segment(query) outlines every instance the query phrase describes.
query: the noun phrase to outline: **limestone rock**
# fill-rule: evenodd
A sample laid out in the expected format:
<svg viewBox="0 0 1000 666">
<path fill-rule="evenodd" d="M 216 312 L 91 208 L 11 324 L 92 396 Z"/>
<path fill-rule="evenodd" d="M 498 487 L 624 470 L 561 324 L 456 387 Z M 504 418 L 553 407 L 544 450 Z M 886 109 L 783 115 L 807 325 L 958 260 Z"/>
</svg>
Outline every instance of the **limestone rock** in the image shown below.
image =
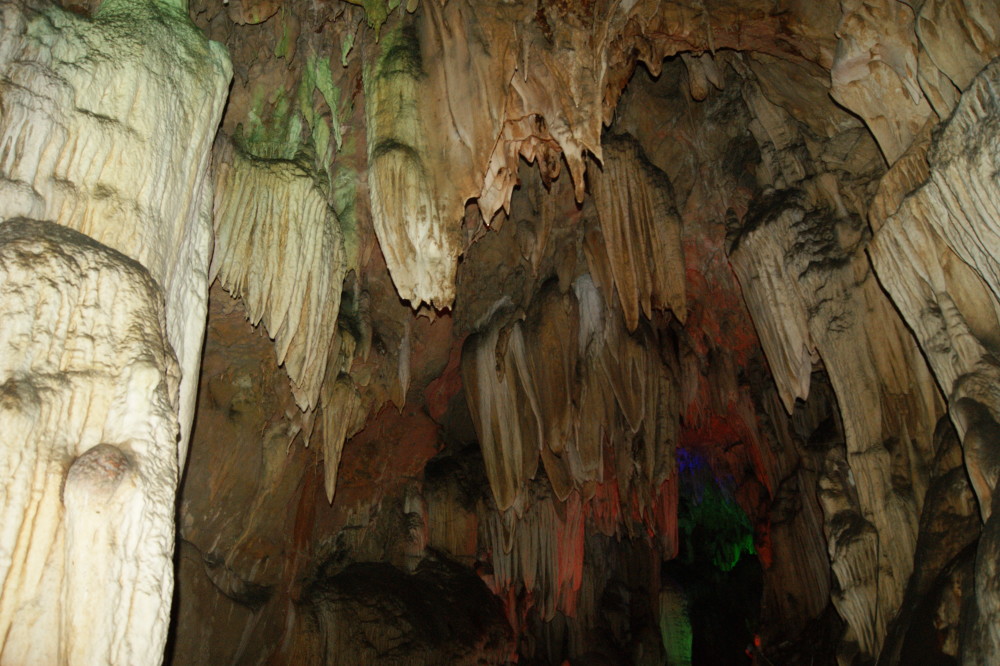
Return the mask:
<svg viewBox="0 0 1000 666">
<path fill-rule="evenodd" d="M 902 155 L 933 112 L 920 87 L 918 79 L 918 47 L 914 31 L 914 11 L 912 7 L 894 0 L 879 0 L 875 2 L 850 1 L 842 3 L 843 15 L 838 30 L 839 41 L 831 72 L 831 93 L 837 101 L 863 118 L 878 142 L 888 163 L 892 164 Z"/>
<path fill-rule="evenodd" d="M 951 81 L 958 91 L 965 91 L 982 68 L 991 60 L 1000 55 L 1000 19 L 989 2 L 982 0 L 962 0 L 954 2 L 946 0 L 926 0 L 920 8 L 915 26 L 922 45 L 937 68 Z"/>
<path fill-rule="evenodd" d="M 360 663 L 391 663 L 399 661 L 428 666 L 442 662 L 465 665 L 507 663 L 513 651 L 511 630 L 505 621 L 500 603 L 474 574 L 450 562 L 428 559 L 421 562 L 414 573 L 408 574 L 389 565 L 374 563 L 356 564 L 329 578 L 322 578 L 311 585 L 304 599 L 304 611 L 309 614 L 318 649 L 316 654 L 293 657 L 294 663 L 337 663 L 344 660 Z"/>
<path fill-rule="evenodd" d="M 178 476 L 176 449 L 179 371 L 167 338 L 161 291 L 147 271 L 136 262 L 72 230 L 50 223 L 16 219 L 0 224 L 0 306 L 5 322 L 0 331 L 0 429 L 5 435 L 0 452 L 0 471 L 7 481 L 0 497 L 0 637 L 0 663 L 159 664 L 166 639 L 173 583 L 174 497 Z"/>
<path fill-rule="evenodd" d="M 853 489 L 838 491 L 840 497 L 856 493 L 857 500 L 837 509 L 826 507 L 830 558 L 844 594 L 837 606 L 865 654 L 877 655 L 889 619 L 899 607 L 912 565 L 919 517 L 928 482 L 928 466 L 934 455 L 930 439 L 943 406 L 939 395 L 929 381 L 930 374 L 907 330 L 876 283 L 859 245 L 843 245 L 859 237 L 842 226 L 859 224 L 857 220 L 838 220 L 817 212 L 806 212 L 794 199 L 778 204 L 769 217 L 740 238 L 730 257 L 742 281 L 767 354 L 781 360 L 784 349 L 809 349 L 798 340 L 810 340 L 827 367 L 840 407 L 845 433 L 850 482 L 844 470 L 835 487 Z M 795 380 L 809 375 L 775 375 L 787 408 L 797 386 Z M 784 277 L 764 289 L 752 278 L 755 270 Z M 772 342 L 770 331 L 802 331 L 797 338 Z M 897 464 L 910 470 L 904 483 L 891 473 Z M 850 520 L 835 517 L 850 508 Z"/>
</svg>

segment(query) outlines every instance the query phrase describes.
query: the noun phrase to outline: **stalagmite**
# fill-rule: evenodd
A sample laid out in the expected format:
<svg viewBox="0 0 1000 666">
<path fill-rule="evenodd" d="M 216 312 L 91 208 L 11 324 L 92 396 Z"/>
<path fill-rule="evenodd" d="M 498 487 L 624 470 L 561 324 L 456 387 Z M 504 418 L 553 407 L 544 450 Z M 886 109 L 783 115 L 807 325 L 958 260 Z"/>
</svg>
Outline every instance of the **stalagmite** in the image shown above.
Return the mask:
<svg viewBox="0 0 1000 666">
<path fill-rule="evenodd" d="M 216 246 L 209 278 L 218 277 L 225 288 L 244 303 L 249 321 L 255 326 L 262 321 L 274 341 L 277 360 L 288 372 L 298 406 L 305 411 L 317 407 L 340 307 L 340 298 L 346 267 L 343 237 L 339 222 L 308 174 L 288 161 L 252 159 L 244 155 L 228 141 L 221 138 L 214 153 L 216 182 L 215 223 Z"/>
<path fill-rule="evenodd" d="M 664 584 L 659 594 L 660 629 L 662 636 L 662 642 L 667 653 L 668 664 L 682 666 L 691 666 L 692 630 L 689 612 L 689 603 L 686 595 L 683 586 L 668 580 Z"/>
<path fill-rule="evenodd" d="M 185 461 L 193 414 L 206 311 L 212 233 L 210 215 L 212 184 L 208 176 L 209 154 L 223 108 L 231 72 L 229 60 L 219 44 L 206 40 L 191 24 L 181 4 L 158 0 L 107 0 L 91 20 L 51 7 L 41 8 L 20 3 L 3 4 L 0 25 L 0 74 L 4 81 L 4 113 L 0 119 L 0 219 L 23 216 L 54 221 L 80 231 L 140 262 L 163 287 L 169 339 L 181 366 L 179 460 Z"/>
<path fill-rule="evenodd" d="M 161 291 L 147 271 L 136 262 L 74 231 L 51 223 L 14 219 L 0 224 L 0 310 L 5 318 L 0 333 L 0 432 L 4 432 L 0 468 L 6 484 L 0 498 L 0 663 L 149 664 L 160 662 L 166 638 L 173 584 L 174 496 L 178 475 L 176 451 L 178 367 L 167 340 Z"/>
<path fill-rule="evenodd" d="M 5 276 L 3 377 L 9 396 L 3 466 L 12 483 L 0 501 L 4 519 L 2 621 L 3 663 L 157 663 L 162 659 L 172 594 L 173 524 L 178 467 L 187 457 L 205 324 L 211 244 L 209 152 L 222 112 L 231 71 L 225 51 L 195 30 L 179 2 L 108 0 L 91 20 L 50 6 L 8 2 L 0 8 L 0 73 L 4 113 L 0 117 L 0 213 L 9 254 L 3 260 Z M 49 225 L 14 222 L 20 216 L 49 221 Z M 51 222 L 87 235 L 51 227 Z"/>
</svg>

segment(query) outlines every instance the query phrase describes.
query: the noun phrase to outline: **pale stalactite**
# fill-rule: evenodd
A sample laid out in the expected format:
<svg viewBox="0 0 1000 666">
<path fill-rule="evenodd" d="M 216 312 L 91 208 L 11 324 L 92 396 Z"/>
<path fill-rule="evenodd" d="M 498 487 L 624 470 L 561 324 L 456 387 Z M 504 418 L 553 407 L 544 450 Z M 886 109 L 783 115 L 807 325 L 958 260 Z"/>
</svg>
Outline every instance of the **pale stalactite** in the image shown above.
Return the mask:
<svg viewBox="0 0 1000 666">
<path fill-rule="evenodd" d="M 432 146 L 427 130 L 429 109 L 420 101 L 426 92 L 423 83 L 425 73 L 419 32 L 409 17 L 404 17 L 381 37 L 381 49 L 375 59 L 364 68 L 365 108 L 368 137 L 368 181 L 373 220 L 385 260 L 400 296 L 415 308 L 425 302 L 441 307 L 449 306 L 454 298 L 455 269 L 460 249 L 460 221 L 464 202 L 444 199 L 437 180 L 444 175 L 433 155 Z"/>
<path fill-rule="evenodd" d="M 777 206 L 774 213 L 740 238 L 731 255 L 767 353 L 781 352 L 788 343 L 767 331 L 803 330 L 825 363 L 841 409 L 857 518 L 869 527 L 862 531 L 838 529 L 839 522 L 828 514 L 831 562 L 844 593 L 838 607 L 866 654 L 877 654 L 889 618 L 897 611 L 912 565 L 919 516 L 928 481 L 928 466 L 934 455 L 931 439 L 942 405 L 926 365 L 901 320 L 876 283 L 858 245 L 843 244 L 859 237 L 849 230 L 858 220 L 842 220 L 806 210 L 794 199 Z M 760 289 L 760 282 L 745 278 L 757 263 L 765 267 L 760 272 L 780 274 L 772 292 Z M 898 465 L 908 465 L 910 486 L 905 488 L 895 486 L 891 471 Z M 787 407 L 795 386 L 775 373 Z"/>
<path fill-rule="evenodd" d="M 4 113 L 0 120 L 0 220 L 18 216 L 52 220 L 82 232 L 142 263 L 164 288 L 168 336 L 181 366 L 179 460 L 184 461 L 191 427 L 207 307 L 208 267 L 212 241 L 211 216 L 212 183 L 209 177 L 209 153 L 225 100 L 232 69 L 223 48 L 197 32 L 180 6 L 154 0 L 108 0 L 91 20 L 51 7 L 40 9 L 20 3 L 4 3 L 0 32 L 0 70 L 5 81 Z"/>
<path fill-rule="evenodd" d="M 996 120 L 1000 103 L 1000 65 L 994 64 L 987 69 L 963 95 L 954 115 L 944 127 L 929 156 L 931 179 L 915 196 L 907 197 L 896 214 L 903 219 L 926 219 L 959 258 L 975 270 L 990 289 L 995 300 L 1000 300 L 1000 207 L 993 194 L 996 190 L 994 178 L 995 156 L 1000 148 L 1000 136 L 989 129 Z"/>
<path fill-rule="evenodd" d="M 610 439 L 615 416 L 615 403 L 613 391 L 608 391 L 606 376 L 600 362 L 600 355 L 604 347 L 605 324 L 604 303 L 589 274 L 584 274 L 574 282 L 573 289 L 579 309 L 578 346 L 577 356 L 580 360 L 578 414 L 586 414 L 588 418 L 575 418 L 574 423 L 575 445 L 570 447 L 570 463 L 573 476 L 580 481 L 585 498 L 589 499 L 594 490 L 594 484 L 604 480 L 604 443 Z"/>
<path fill-rule="evenodd" d="M 724 77 L 711 53 L 717 48 L 746 49 L 750 45 L 726 24 L 739 22 L 769 52 L 779 56 L 793 42 L 796 59 L 805 50 L 826 65 L 822 50 L 795 32 L 798 24 L 790 20 L 791 34 L 781 35 L 783 24 L 764 10 L 749 20 L 743 7 L 725 6 L 710 14 L 698 5 L 667 4 L 654 0 L 625 3 L 602 0 L 583 6 L 553 4 L 536 8 L 524 3 L 429 2 L 413 17 L 398 11 L 382 26 L 380 39 L 368 33 L 369 44 L 359 47 L 367 61 L 364 69 L 370 196 L 374 226 L 392 278 L 402 298 L 416 308 L 425 302 L 441 308 L 453 304 L 456 262 L 462 251 L 462 225 L 465 204 L 474 199 L 487 226 L 501 209 L 509 213 L 521 158 L 536 165 L 546 184 L 557 178 L 566 164 L 577 202 L 584 201 L 589 156 L 603 162 L 602 129 L 611 123 L 617 101 L 638 60 L 646 63 L 655 76 L 667 56 L 683 53 L 690 66 L 696 95 L 707 95 L 708 86 L 722 87 Z"/>
<path fill-rule="evenodd" d="M 804 400 L 808 398 L 813 364 L 819 357 L 807 325 L 808 318 L 794 278 L 787 269 L 784 259 L 785 249 L 772 235 L 751 233 L 740 239 L 740 243 L 730 254 L 732 266 L 739 279 L 749 311 L 755 315 L 755 326 L 786 411 L 791 412 L 797 399 Z M 788 224 L 800 222 L 804 212 L 796 207 L 780 213 L 790 218 Z M 755 314 L 769 312 L 772 316 L 760 317 Z"/>
<path fill-rule="evenodd" d="M 502 511 L 515 507 L 523 507 L 523 485 L 535 475 L 542 436 L 538 397 L 530 374 L 521 323 L 516 322 L 509 326 L 493 325 L 484 332 L 468 337 L 462 355 L 462 371 L 469 407 L 477 433 L 491 487 L 497 507 Z"/>
<path fill-rule="evenodd" d="M 541 433 L 541 457 L 548 477 L 558 498 L 564 501 L 574 486 L 570 459 L 576 443 L 572 435 L 577 415 L 573 408 L 579 390 L 576 376 L 578 360 L 578 340 L 565 334 L 577 328 L 579 317 L 577 301 L 571 294 L 559 294 L 556 283 L 552 283 L 535 298 L 532 315 L 525 321 L 525 337 L 528 365 L 538 402 Z"/>
<path fill-rule="evenodd" d="M 824 171 L 807 134 L 748 81 L 742 93 L 754 118 L 750 128 L 761 148 L 763 163 L 757 179 L 778 188 L 763 195 L 744 218 L 741 231 L 730 237 L 730 258 L 774 375 L 781 399 L 790 414 L 796 401 L 807 399 L 814 364 L 821 359 L 831 381 L 843 423 L 846 453 L 821 483 L 829 556 L 839 590 L 832 600 L 849 627 L 847 639 L 857 642 L 862 654 L 877 656 L 889 622 L 899 608 L 912 567 L 920 515 L 934 455 L 932 433 L 944 407 L 926 363 L 906 326 L 876 281 L 864 252 L 869 232 L 860 219 L 868 213 L 866 195 L 843 196 L 854 187 L 841 176 Z M 929 113 L 908 119 L 891 116 L 883 127 L 865 117 L 886 155 L 900 164 L 889 177 L 902 182 L 919 176 L 919 146 L 898 161 L 930 118 Z M 871 15 L 859 15 L 846 6 L 837 61 L 866 39 L 883 39 L 899 51 L 892 65 L 880 62 L 875 69 L 895 77 L 907 73 L 911 43 L 897 34 L 880 35 L 872 31 Z M 893 192 L 882 191 L 870 213 L 877 220 L 896 204 Z M 844 88 L 851 95 L 862 95 L 864 85 L 874 85 L 875 78 Z M 835 63 L 834 95 L 852 72 L 837 72 Z M 911 86 L 904 101 L 912 109 L 919 90 Z M 843 506 L 829 501 L 831 487 L 835 496 L 849 498 Z M 869 163 L 862 171 L 876 177 L 881 169 Z M 865 61 L 854 59 L 841 64 L 865 68 Z M 897 9 L 877 6 L 865 10 L 877 13 Z M 842 456 L 838 446 L 830 455 Z M 854 131 L 845 125 L 845 136 Z"/>
<path fill-rule="evenodd" d="M 159 664 L 166 639 L 173 583 L 174 497 L 178 474 L 176 451 L 178 366 L 167 340 L 161 292 L 149 273 L 136 262 L 74 231 L 51 223 L 15 220 L 0 224 L 0 307 L 5 323 L 0 329 L 0 428 L 5 437 L 0 453 L 0 471 L 6 481 L 0 501 L 0 664 Z"/>
<path fill-rule="evenodd" d="M 650 509 L 656 489 L 672 476 L 680 406 L 676 378 L 656 351 L 656 338 L 645 324 L 630 334 L 619 309 L 608 309 L 590 278 L 585 274 L 564 294 L 553 280 L 534 300 L 524 320 L 506 324 L 502 311 L 485 329 L 469 338 L 463 351 L 463 375 L 470 408 L 498 509 L 523 508 L 523 487 L 534 475 L 539 455 L 556 496 L 562 502 L 576 489 L 589 499 L 604 476 L 604 447 L 613 450 L 620 496 L 627 498 L 636 492 L 641 512 Z"/>
<path fill-rule="evenodd" d="M 925 123 L 947 117 L 955 107 L 959 93 L 967 88 L 977 73 L 993 58 L 1000 54 L 1000 20 L 993 4 L 982 0 L 933 0 L 912 6 L 890 0 L 863 2 L 853 1 L 842 3 L 843 16 L 837 33 L 839 40 L 831 72 L 831 95 L 839 102 L 865 120 L 890 164 L 894 163 L 908 148 Z"/>
<path fill-rule="evenodd" d="M 307 173 L 287 161 L 252 159 L 240 153 L 228 140 L 220 139 L 214 154 L 216 183 L 215 216 L 216 247 L 209 279 L 219 278 L 226 290 L 244 302 L 250 322 L 255 326 L 262 322 L 275 342 L 276 359 L 287 370 L 297 403 L 304 412 L 317 406 L 336 327 L 343 281 L 347 269 L 342 232 L 337 219 Z"/>
<path fill-rule="evenodd" d="M 332 503 L 335 493 L 340 460 L 346 440 L 360 431 L 364 424 L 368 413 L 367 406 L 350 376 L 342 375 L 334 380 L 328 381 L 324 384 L 321 394 L 324 462 L 324 476 L 325 490 L 328 501 Z"/>
<path fill-rule="evenodd" d="M 997 92 L 1000 65 L 993 65 L 982 73 L 963 96 L 953 116 L 929 148 L 926 170 L 930 176 L 914 193 L 896 193 L 897 206 L 873 240 L 870 253 L 879 277 L 914 331 L 942 389 L 954 405 L 964 397 L 977 402 L 1000 414 L 1000 403 L 988 388 L 996 374 L 996 354 L 1000 347 L 1000 268 L 995 256 L 1000 249 L 1000 230 L 997 226 L 995 171 L 996 134 L 985 129 L 1000 113 L 1000 96 Z M 991 503 L 980 483 L 977 488 L 984 518 L 989 515 Z M 960 434 L 967 434 L 962 410 L 952 411 Z"/>
<path fill-rule="evenodd" d="M 498 594 L 521 586 L 534 596 L 541 617 L 551 621 L 557 610 L 572 615 L 576 606 L 581 585 L 584 562 L 584 504 L 577 492 L 570 494 L 565 502 L 557 500 L 541 483 L 532 488 L 531 498 L 521 516 L 513 511 L 499 512 L 488 506 L 484 515 L 480 517 L 480 540 L 490 552 L 494 570 L 491 582 L 494 593 Z"/>
</svg>

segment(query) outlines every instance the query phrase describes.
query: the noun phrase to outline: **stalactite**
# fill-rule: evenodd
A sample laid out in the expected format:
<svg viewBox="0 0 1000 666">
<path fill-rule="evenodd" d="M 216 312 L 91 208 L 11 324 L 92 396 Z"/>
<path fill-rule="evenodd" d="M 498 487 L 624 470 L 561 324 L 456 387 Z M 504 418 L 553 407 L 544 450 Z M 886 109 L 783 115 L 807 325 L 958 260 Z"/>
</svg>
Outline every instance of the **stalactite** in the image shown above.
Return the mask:
<svg viewBox="0 0 1000 666">
<path fill-rule="evenodd" d="M 508 327 L 492 326 L 484 332 L 469 337 L 463 350 L 462 372 L 470 410 L 483 453 L 487 473 L 497 506 L 502 511 L 514 506 L 521 506 L 521 491 L 526 481 L 534 477 L 541 440 L 538 399 L 530 374 L 521 324 L 517 322 Z"/>
<path fill-rule="evenodd" d="M 899 318 L 873 279 L 864 257 L 854 248 L 839 245 L 858 236 L 838 227 L 855 223 L 828 218 L 788 205 L 776 207 L 768 220 L 742 237 L 731 256 L 738 273 L 745 276 L 755 256 L 762 256 L 787 276 L 782 290 L 768 294 L 758 283 L 742 278 L 754 318 L 764 330 L 780 321 L 797 320 L 796 329 L 807 333 L 827 366 L 841 409 L 852 476 L 857 485 L 858 511 L 868 526 L 864 538 L 849 536 L 840 544 L 837 530 L 831 534 L 831 558 L 843 590 L 853 589 L 840 608 L 866 653 L 875 655 L 881 643 L 888 618 L 898 609 L 912 564 L 918 519 L 927 485 L 927 466 L 934 456 L 930 440 L 941 406 L 926 367 Z M 890 472 L 897 461 L 910 461 L 909 487 L 895 486 Z M 859 573 L 858 563 L 867 562 L 878 569 Z M 791 395 L 785 388 L 786 407 Z M 774 348 L 765 343 L 769 356 Z"/>
<path fill-rule="evenodd" d="M 373 219 L 390 272 L 401 296 L 417 305 L 423 301 L 434 302 L 442 306 L 448 305 L 453 297 L 451 289 L 455 271 L 453 242 L 446 232 L 446 222 L 433 191 L 433 181 L 424 157 L 427 150 L 419 97 L 419 80 L 424 75 L 418 35 L 410 22 L 406 19 L 382 38 L 382 52 L 378 62 L 370 64 L 365 73 L 368 138 L 369 181 Z"/>
<path fill-rule="evenodd" d="M 635 334 L 628 333 L 618 311 L 607 311 L 590 278 L 579 278 L 573 290 L 562 295 L 553 281 L 536 299 L 523 322 L 504 325 L 500 316 L 484 331 L 469 338 L 463 353 L 463 372 L 469 403 L 498 506 L 502 511 L 517 503 L 520 488 L 533 474 L 539 455 L 557 497 L 563 501 L 575 488 L 589 497 L 595 492 L 595 483 L 603 478 L 602 455 L 606 444 L 611 446 L 619 471 L 615 474 L 622 498 L 637 491 L 643 512 L 650 506 L 654 489 L 671 476 L 680 405 L 677 380 L 656 351 L 655 336 L 645 327 Z"/>
<path fill-rule="evenodd" d="M 361 430 L 368 415 L 368 409 L 350 376 L 342 375 L 332 381 L 328 380 L 323 386 L 320 398 L 322 412 L 325 492 L 328 501 L 332 503 L 336 490 L 337 476 L 342 452 L 346 440 Z"/>
<path fill-rule="evenodd" d="M 557 611 L 574 615 L 584 567 L 584 505 L 578 493 L 571 493 L 564 502 L 555 497 L 544 485 L 537 483 L 531 486 L 530 498 L 526 502 L 526 508 L 520 517 L 514 511 L 499 512 L 487 506 L 480 517 L 481 541 L 491 554 L 490 559 L 493 566 L 492 585 L 496 594 L 522 586 L 532 599 L 541 617 L 550 621 Z"/>
<path fill-rule="evenodd" d="M 682 323 L 686 317 L 686 308 L 680 221 L 673 204 L 673 198 L 667 178 L 647 161 L 635 141 L 622 137 L 605 141 L 603 169 L 591 172 L 591 182 L 613 278 L 629 330 L 635 331 L 640 313 L 651 319 L 654 311 L 670 309 Z"/>
<path fill-rule="evenodd" d="M 533 304 L 533 311 L 525 323 L 525 343 L 528 359 L 528 368 L 538 401 L 541 434 L 540 447 L 541 457 L 548 477 L 558 498 L 564 501 L 574 486 L 571 460 L 581 458 L 576 452 L 576 440 L 573 435 L 576 414 L 573 407 L 578 401 L 577 364 L 579 341 L 571 334 L 578 325 L 579 317 L 577 301 L 571 294 L 560 294 L 553 284 L 537 296 Z"/>
<path fill-rule="evenodd" d="M 527 6 L 449 3 L 442 7 L 431 3 L 413 18 L 396 13 L 385 25 L 378 43 L 364 46 L 373 56 L 364 73 L 372 213 L 375 226 L 390 272 L 402 298 L 417 308 L 422 301 L 441 307 L 451 305 L 465 203 L 474 198 L 487 226 L 501 208 L 509 212 L 511 194 L 518 181 L 518 160 L 536 163 L 544 182 L 552 182 L 567 163 L 577 202 L 584 200 L 588 154 L 603 161 L 602 127 L 610 123 L 619 96 L 639 59 L 658 72 L 664 57 L 689 49 L 746 48 L 748 44 L 728 31 L 711 29 L 736 18 L 728 7 L 708 18 L 698 8 L 672 4 L 667 11 L 653 0 L 624 5 L 603 0 L 581 8 L 556 5 L 531 11 Z M 660 274 L 656 267 L 674 265 L 657 256 L 651 271 L 652 284 L 637 291 L 644 310 L 671 307 L 683 319 L 683 294 L 676 279 Z M 768 49 L 781 53 L 785 47 L 776 37 L 775 17 L 761 16 L 752 21 Z M 652 226 L 643 233 L 651 250 L 668 249 L 672 259 L 675 246 L 658 233 L 673 234 L 673 224 Z M 723 82 L 711 56 L 702 56 L 697 67 L 714 86 Z M 651 37 L 634 39 L 636 30 Z M 665 298 L 659 307 L 648 301 Z"/>
<path fill-rule="evenodd" d="M 1000 242 L 995 177 L 996 132 L 990 130 L 1000 112 L 1000 65 L 992 64 L 976 77 L 961 98 L 952 117 L 930 142 L 925 168 L 930 177 L 911 193 L 888 176 L 882 187 L 895 195 L 885 207 L 886 220 L 873 240 L 870 252 L 877 273 L 915 334 L 942 389 L 949 399 L 951 416 L 962 439 L 966 469 L 977 496 L 985 530 L 979 548 L 975 608 L 970 617 L 962 662 L 971 663 L 996 650 L 1000 640 L 993 628 L 998 597 L 990 580 L 996 574 L 989 562 L 996 542 L 994 507 L 996 476 L 993 450 L 1000 413 L 1000 396 L 996 390 L 997 356 L 1000 344 L 1000 263 L 995 259 Z"/>
<path fill-rule="evenodd" d="M 773 317 L 755 317 L 755 325 L 786 410 L 791 411 L 797 399 L 805 400 L 808 396 L 813 364 L 818 358 L 815 344 L 810 335 L 807 324 L 808 320 L 794 280 L 785 266 L 785 248 L 777 238 L 769 234 L 753 234 L 739 242 L 746 248 L 740 252 L 738 245 L 731 253 L 731 262 L 742 286 L 750 313 L 773 312 Z M 802 211 L 790 207 L 781 214 L 790 217 L 793 223 L 801 219 Z"/>
<path fill-rule="evenodd" d="M 244 302 L 250 322 L 255 326 L 262 322 L 275 342 L 276 361 L 286 367 L 299 408 L 306 412 L 317 406 L 340 307 L 341 291 L 346 269 L 343 237 L 337 219 L 309 175 L 288 161 L 252 159 L 242 154 L 227 139 L 220 139 L 214 152 L 216 183 L 215 222 L 216 247 L 209 279 L 217 277 L 231 294 Z"/>
<path fill-rule="evenodd" d="M 980 131 L 997 113 L 997 66 L 991 66 L 963 97 L 954 115 L 930 150 L 929 181 L 904 200 L 905 192 L 899 192 L 897 208 L 887 207 L 887 221 L 875 236 L 870 251 L 876 270 L 918 338 L 943 390 L 950 395 L 961 376 L 979 371 L 980 361 L 991 358 L 1000 347 L 1000 267 L 993 254 L 1000 243 L 1000 232 L 996 227 L 997 212 L 992 196 L 994 192 L 992 148 L 967 144 L 967 137 L 980 136 L 995 143 L 995 136 Z"/>
<path fill-rule="evenodd" d="M 869 3 L 852 0 L 844 4 L 836 56 L 831 71 L 831 95 L 840 103 L 856 113 L 865 120 L 889 163 L 894 163 L 906 150 L 923 125 L 934 113 L 924 95 L 917 79 L 918 47 L 914 32 L 914 10 L 910 7 L 886 0 Z"/>
</svg>

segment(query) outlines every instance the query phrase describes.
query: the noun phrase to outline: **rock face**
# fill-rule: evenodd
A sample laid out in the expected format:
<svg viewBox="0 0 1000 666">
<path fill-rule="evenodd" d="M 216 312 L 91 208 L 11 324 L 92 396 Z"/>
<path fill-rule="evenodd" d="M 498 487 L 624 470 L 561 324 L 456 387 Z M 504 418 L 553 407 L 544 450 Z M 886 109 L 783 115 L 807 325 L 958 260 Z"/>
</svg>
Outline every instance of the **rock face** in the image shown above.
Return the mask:
<svg viewBox="0 0 1000 666">
<path fill-rule="evenodd" d="M 174 495 L 178 477 L 176 450 L 179 370 L 166 336 L 162 292 L 146 270 L 137 263 L 79 233 L 51 223 L 14 219 L 0 224 L 0 295 L 5 323 L 0 334 L 1 429 L 4 435 L 0 466 L 6 482 L 1 504 L 3 530 L 0 542 L 0 621 L 4 639 L 0 646 L 2 663 L 134 664 L 159 662 L 166 640 L 173 583 Z"/>
<path fill-rule="evenodd" d="M 972 0 L 801 2 L 524 1 L 170 2 L 163 0 L 66 1 L 66 10 L 21 3 L 0 6 L 0 178 L 1 294 L 4 398 L 15 439 L 1 451 L 13 482 L 1 500 L 1 661 L 157 662 L 170 595 L 171 518 L 178 467 L 192 452 L 180 495 L 177 621 L 171 663 L 663 663 L 727 663 L 758 651 L 761 663 L 902 664 L 921 658 L 991 664 L 1000 655 L 996 496 L 1000 426 L 1000 237 L 995 176 L 1000 148 L 1000 19 L 991 3 Z M 41 627 L 61 638 L 37 648 Z"/>
<path fill-rule="evenodd" d="M 997 166 L 994 133 L 985 129 L 1000 113 L 997 92 L 1000 70 L 994 62 L 976 77 L 957 105 L 953 115 L 925 152 L 927 180 L 892 211 L 879 231 L 871 257 L 923 347 L 939 384 L 949 399 L 952 416 L 963 443 L 967 473 L 977 497 L 984 527 L 976 573 L 977 587 L 973 624 L 962 655 L 967 664 L 996 653 L 999 643 L 989 623 L 995 612 L 991 567 L 993 490 L 997 480 L 993 458 L 997 432 L 996 355 L 995 335 L 998 328 L 996 275 L 991 247 L 996 244 L 996 211 L 992 210 L 996 187 L 992 174 Z"/>
</svg>

